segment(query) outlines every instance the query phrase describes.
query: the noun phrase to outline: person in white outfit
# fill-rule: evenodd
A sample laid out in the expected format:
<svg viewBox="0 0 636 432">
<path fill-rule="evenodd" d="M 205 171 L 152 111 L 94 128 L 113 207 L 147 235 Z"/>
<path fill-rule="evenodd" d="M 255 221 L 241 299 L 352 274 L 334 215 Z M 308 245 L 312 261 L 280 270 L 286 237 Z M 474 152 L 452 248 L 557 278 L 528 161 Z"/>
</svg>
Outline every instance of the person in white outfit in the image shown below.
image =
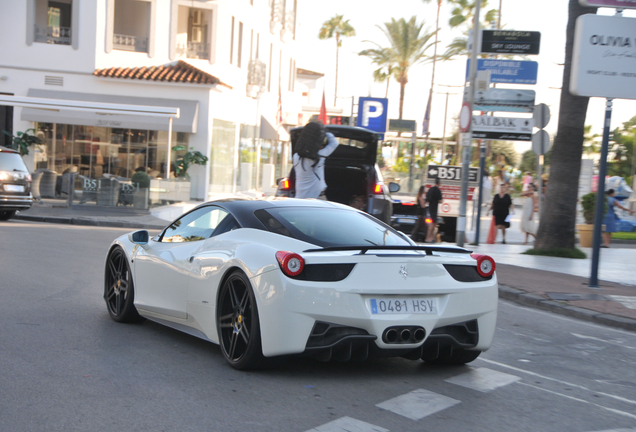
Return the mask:
<svg viewBox="0 0 636 432">
<path fill-rule="evenodd" d="M 538 206 L 538 194 L 536 186 L 532 183 L 530 183 L 527 191 L 520 194 L 520 196 L 525 197 L 525 201 L 524 201 L 520 225 L 521 231 L 525 233 L 525 240 L 524 245 L 528 243 L 529 235 L 536 239 L 536 235 L 538 227 L 535 217 Z"/>
<path fill-rule="evenodd" d="M 327 186 L 325 179 L 324 168 L 326 158 L 337 148 L 339 144 L 334 135 L 327 131 L 325 135 L 327 143 L 317 152 L 319 157 L 317 161 L 309 158 L 302 158 L 295 152 L 293 156 L 293 162 L 296 180 L 295 189 L 296 191 L 295 198 L 316 198 L 326 200 L 326 195 L 325 193 Z"/>
</svg>

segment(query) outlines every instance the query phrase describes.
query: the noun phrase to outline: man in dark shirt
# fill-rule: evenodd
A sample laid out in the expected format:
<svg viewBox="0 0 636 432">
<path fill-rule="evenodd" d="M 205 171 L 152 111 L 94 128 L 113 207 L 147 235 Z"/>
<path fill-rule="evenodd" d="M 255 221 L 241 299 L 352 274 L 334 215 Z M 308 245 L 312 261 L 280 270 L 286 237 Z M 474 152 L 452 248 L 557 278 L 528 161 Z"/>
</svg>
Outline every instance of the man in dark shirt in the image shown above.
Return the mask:
<svg viewBox="0 0 636 432">
<path fill-rule="evenodd" d="M 443 202 L 442 194 L 439 188 L 440 183 L 440 179 L 438 177 L 435 181 L 435 185 L 430 188 L 429 189 L 426 195 L 426 199 L 428 203 L 429 213 L 433 223 L 429 223 L 427 236 L 425 242 L 436 242 L 437 222 L 438 204 Z"/>
</svg>

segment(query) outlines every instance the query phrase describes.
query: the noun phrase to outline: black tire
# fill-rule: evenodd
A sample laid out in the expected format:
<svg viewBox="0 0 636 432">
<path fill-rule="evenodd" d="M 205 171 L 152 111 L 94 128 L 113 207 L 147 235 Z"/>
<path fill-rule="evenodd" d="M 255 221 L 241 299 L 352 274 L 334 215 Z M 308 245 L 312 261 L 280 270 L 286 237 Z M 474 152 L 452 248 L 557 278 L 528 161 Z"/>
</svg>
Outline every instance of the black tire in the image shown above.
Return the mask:
<svg viewBox="0 0 636 432">
<path fill-rule="evenodd" d="M 245 370 L 261 368 L 265 365 L 261 342 L 260 328 L 257 307 L 254 294 L 249 280 L 243 272 L 237 270 L 232 273 L 223 283 L 220 289 L 217 306 L 217 328 L 221 350 L 227 362 L 234 368 L 240 370 Z"/>
<path fill-rule="evenodd" d="M 427 363 L 439 365 L 463 365 L 471 362 L 478 358 L 482 351 L 473 351 L 461 349 L 455 349 L 449 357 L 440 357 L 433 359 L 423 359 Z"/>
<path fill-rule="evenodd" d="M 14 210 L 10 211 L 0 211 L 0 220 L 4 221 L 8 220 L 14 216 L 16 212 L 17 211 Z"/>
<path fill-rule="evenodd" d="M 134 288 L 132 276 L 126 255 L 123 249 L 117 247 L 112 250 L 107 259 L 106 264 L 105 273 L 104 296 L 109 314 L 113 320 L 121 323 L 130 322 L 139 322 L 141 318 L 134 305 Z"/>
</svg>

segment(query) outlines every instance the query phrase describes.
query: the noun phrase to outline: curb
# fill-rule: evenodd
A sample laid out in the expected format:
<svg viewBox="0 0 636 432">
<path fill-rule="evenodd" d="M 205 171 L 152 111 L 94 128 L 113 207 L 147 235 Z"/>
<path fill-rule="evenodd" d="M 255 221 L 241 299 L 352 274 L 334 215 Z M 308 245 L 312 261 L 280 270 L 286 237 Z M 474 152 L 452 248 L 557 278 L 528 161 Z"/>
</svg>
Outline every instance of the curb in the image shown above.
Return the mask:
<svg viewBox="0 0 636 432">
<path fill-rule="evenodd" d="M 527 292 L 506 286 L 499 285 L 499 297 L 508 300 L 527 306 L 533 307 L 554 313 L 566 316 L 623 329 L 636 332 L 636 320 L 629 318 L 612 315 L 570 305 L 564 302 L 547 299 L 539 295 L 526 293 Z"/>
<path fill-rule="evenodd" d="M 65 217 L 43 216 L 15 215 L 13 219 L 35 222 L 50 223 L 70 225 L 107 227 L 120 228 L 143 229 L 161 230 L 166 227 L 150 224 L 144 224 L 136 222 L 110 221 L 98 220 L 87 218 L 69 218 Z"/>
</svg>

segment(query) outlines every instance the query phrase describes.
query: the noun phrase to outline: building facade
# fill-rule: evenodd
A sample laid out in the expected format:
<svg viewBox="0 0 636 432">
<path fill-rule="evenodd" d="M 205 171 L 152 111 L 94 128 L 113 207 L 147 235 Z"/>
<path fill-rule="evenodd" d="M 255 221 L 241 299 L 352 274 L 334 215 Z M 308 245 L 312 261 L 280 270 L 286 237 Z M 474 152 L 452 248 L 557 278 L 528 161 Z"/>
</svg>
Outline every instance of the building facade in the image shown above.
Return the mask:
<svg viewBox="0 0 636 432">
<path fill-rule="evenodd" d="M 0 33 L 3 55 L 0 61 L 0 94 L 67 102 L 71 104 L 92 103 L 179 108 L 180 116 L 172 121 L 143 115 L 106 115 L 86 110 L 20 108 L 1 107 L 0 118 L 16 132 L 31 129 L 43 142 L 25 156 L 25 163 L 34 171 L 54 172 L 57 176 L 75 172 L 75 188 L 85 203 L 98 203 L 91 194 L 96 184 L 115 179 L 125 185 L 120 190 L 140 188 L 131 179 L 136 172 L 143 171 L 154 181 L 150 191 L 152 204 L 181 199 L 205 200 L 216 193 L 272 189 L 275 178 L 287 173 L 289 127 L 299 124 L 302 95 L 296 91 L 295 37 L 297 0 L 19 0 L 0 2 Z M 190 165 L 184 177 L 183 162 L 187 152 L 198 152 L 208 158 L 206 165 Z M 127 200 L 110 198 L 101 204 L 127 205 Z M 69 191 L 58 179 L 56 196 Z M 183 192 L 175 196 L 173 189 Z"/>
</svg>

